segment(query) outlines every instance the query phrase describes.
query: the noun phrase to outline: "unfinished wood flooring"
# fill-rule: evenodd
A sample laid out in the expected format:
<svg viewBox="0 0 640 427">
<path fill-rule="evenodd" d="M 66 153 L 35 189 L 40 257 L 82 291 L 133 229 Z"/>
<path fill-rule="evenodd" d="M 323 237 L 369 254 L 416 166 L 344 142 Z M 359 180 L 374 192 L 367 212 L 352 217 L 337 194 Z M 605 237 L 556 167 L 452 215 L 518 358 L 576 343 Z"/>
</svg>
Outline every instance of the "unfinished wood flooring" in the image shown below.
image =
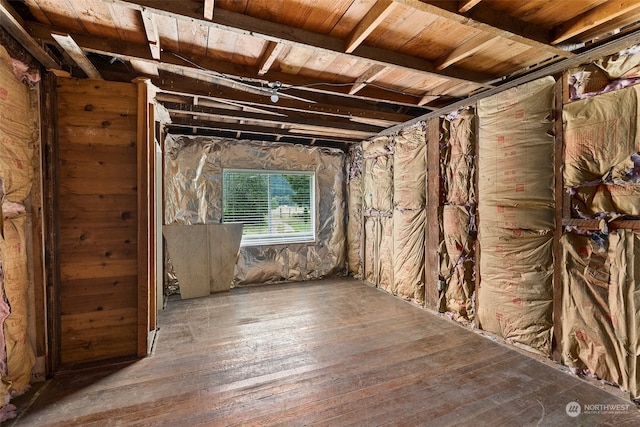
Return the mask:
<svg viewBox="0 0 640 427">
<path fill-rule="evenodd" d="M 20 400 L 19 415 L 13 423 L 20 426 L 88 426 L 127 425 L 301 426 L 315 424 L 337 426 L 489 425 L 493 426 L 550 425 L 639 425 L 640 416 L 634 405 L 597 387 L 476 334 L 442 318 L 354 280 L 339 279 L 239 289 L 194 300 L 171 299 L 159 317 L 160 328 L 153 355 L 137 362 L 59 375 Z M 565 406 L 574 400 L 585 410 L 576 417 L 568 417 Z M 608 410 L 584 405 L 623 405 Z"/>
</svg>

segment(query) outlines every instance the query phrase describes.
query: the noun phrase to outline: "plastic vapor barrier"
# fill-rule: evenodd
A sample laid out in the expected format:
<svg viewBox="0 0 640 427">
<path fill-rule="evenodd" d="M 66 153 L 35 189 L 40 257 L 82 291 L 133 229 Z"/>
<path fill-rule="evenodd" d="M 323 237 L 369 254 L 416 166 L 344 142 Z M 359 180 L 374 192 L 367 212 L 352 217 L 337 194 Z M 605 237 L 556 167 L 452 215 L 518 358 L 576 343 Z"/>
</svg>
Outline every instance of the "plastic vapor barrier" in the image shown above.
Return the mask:
<svg viewBox="0 0 640 427">
<path fill-rule="evenodd" d="M 211 137 L 199 137 L 168 135 L 165 141 L 165 224 L 188 224 L 220 222 L 222 214 L 222 174 L 224 168 L 263 170 L 302 171 L 316 171 L 316 241 L 312 243 L 254 246 L 241 247 L 234 278 L 234 285 L 315 279 L 334 274 L 343 273 L 346 264 L 344 186 L 345 155 L 341 150 L 270 142 L 261 142 Z"/>
</svg>

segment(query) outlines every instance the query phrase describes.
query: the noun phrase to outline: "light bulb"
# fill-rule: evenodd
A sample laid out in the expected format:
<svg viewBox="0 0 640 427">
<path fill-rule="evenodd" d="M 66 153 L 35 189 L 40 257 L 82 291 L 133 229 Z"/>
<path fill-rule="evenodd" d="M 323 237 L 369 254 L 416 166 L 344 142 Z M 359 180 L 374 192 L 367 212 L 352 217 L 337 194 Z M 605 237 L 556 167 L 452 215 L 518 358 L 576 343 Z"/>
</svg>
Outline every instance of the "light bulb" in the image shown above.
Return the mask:
<svg viewBox="0 0 640 427">
<path fill-rule="evenodd" d="M 273 103 L 277 103 L 279 99 L 279 97 L 276 91 L 274 90 L 271 95 L 270 98 Z"/>
</svg>

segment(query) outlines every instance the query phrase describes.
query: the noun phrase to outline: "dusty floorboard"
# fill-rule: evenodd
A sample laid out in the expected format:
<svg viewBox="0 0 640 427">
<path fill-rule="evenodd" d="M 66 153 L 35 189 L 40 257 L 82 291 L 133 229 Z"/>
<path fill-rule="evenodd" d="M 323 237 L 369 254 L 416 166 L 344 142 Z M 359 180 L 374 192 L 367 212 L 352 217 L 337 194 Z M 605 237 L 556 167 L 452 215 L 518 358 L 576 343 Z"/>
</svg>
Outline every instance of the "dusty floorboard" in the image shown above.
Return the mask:
<svg viewBox="0 0 640 427">
<path fill-rule="evenodd" d="M 190 301 L 172 298 L 159 316 L 160 329 L 153 355 L 142 360 L 103 368 L 62 373 L 19 399 L 19 418 L 6 424 L 22 426 L 191 425 L 296 426 L 316 424 L 332 426 L 428 425 L 433 426 L 462 425 L 640 425 L 640 414 L 632 404 L 575 377 L 480 336 L 438 316 L 354 280 L 339 279 L 239 289 Z M 569 417 L 566 406 L 574 401 L 594 413 Z M 584 405 L 620 405 L 609 409 Z"/>
</svg>

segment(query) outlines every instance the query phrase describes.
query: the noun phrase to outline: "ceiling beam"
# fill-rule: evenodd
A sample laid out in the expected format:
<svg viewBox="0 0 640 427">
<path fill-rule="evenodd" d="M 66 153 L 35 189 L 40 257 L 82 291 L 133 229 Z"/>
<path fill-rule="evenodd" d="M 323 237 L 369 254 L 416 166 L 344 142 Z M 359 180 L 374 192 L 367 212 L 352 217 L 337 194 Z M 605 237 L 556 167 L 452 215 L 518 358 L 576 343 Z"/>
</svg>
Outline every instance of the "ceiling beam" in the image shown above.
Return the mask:
<svg viewBox="0 0 640 427">
<path fill-rule="evenodd" d="M 153 59 L 158 60 L 160 59 L 160 42 L 156 23 L 152 13 L 149 10 L 143 9 L 139 12 L 141 12 L 142 19 L 149 47 L 150 52 Z"/>
<path fill-rule="evenodd" d="M 259 61 L 258 66 L 258 75 L 263 75 L 267 73 L 273 64 L 275 60 L 282 51 L 284 47 L 284 45 L 274 42 L 268 42 L 265 51 Z"/>
<path fill-rule="evenodd" d="M 435 62 L 436 69 L 441 70 L 472 55 L 481 50 L 494 40 L 494 38 L 487 34 L 480 34 L 466 41 L 445 55 L 439 58 Z"/>
<path fill-rule="evenodd" d="M 375 29 L 399 4 L 391 0 L 378 0 L 362 19 L 356 26 L 347 38 L 345 42 L 345 53 L 352 53 Z"/>
<path fill-rule="evenodd" d="M 284 85 L 280 92 L 281 97 L 295 96 L 316 102 L 310 92 L 338 96 L 345 99 L 352 98 L 365 101 L 383 102 L 406 106 L 416 107 L 419 97 L 378 88 L 369 88 L 359 93 L 350 96 L 349 92 L 352 82 L 345 82 L 344 86 L 326 85 L 312 78 L 299 75 L 293 75 L 275 71 L 268 72 L 261 78 L 257 77 L 259 71 L 257 67 L 230 63 L 202 56 L 191 56 L 175 54 L 165 50 L 161 51 L 160 61 L 154 60 L 150 55 L 148 48 L 144 45 L 80 34 L 70 34 L 83 50 L 129 60 L 147 61 L 157 65 L 159 69 L 163 69 L 175 73 L 197 75 L 208 81 L 215 80 L 233 87 L 268 97 L 271 93 L 267 88 L 261 89 L 260 84 L 265 85 L 269 81 L 280 81 Z M 54 29 L 46 25 L 30 22 L 26 26 L 32 35 L 46 42 L 53 41 L 50 34 Z M 293 86 L 298 90 L 289 90 Z M 238 79 L 232 77 L 242 78 L 242 82 Z M 255 82 L 253 86 L 248 83 Z"/>
<path fill-rule="evenodd" d="M 186 20 L 203 26 L 271 41 L 287 45 L 300 47 L 313 50 L 320 54 L 348 55 L 352 58 L 382 65 L 395 67 L 405 71 L 419 74 L 451 78 L 480 84 L 486 87 L 492 87 L 487 83 L 497 77 L 486 73 L 450 67 L 442 71 L 437 71 L 432 61 L 393 51 L 362 45 L 349 55 L 344 52 L 344 41 L 338 38 L 264 20 L 218 8 L 212 22 L 202 19 L 202 3 L 186 2 L 142 0 L 137 1 L 117 0 L 104 0 L 123 6 L 139 10 L 146 8 L 155 13 L 181 20 Z M 423 4 L 416 0 L 417 4 Z"/>
<path fill-rule="evenodd" d="M 557 44 L 609 21 L 634 10 L 640 8 L 640 3 L 636 0 L 623 0 L 619 1 L 607 2 L 597 6 L 554 28 L 552 44 Z"/>
<path fill-rule="evenodd" d="M 253 125 L 202 121 L 184 118 L 174 118 L 170 124 L 164 126 L 171 128 L 177 127 L 182 128 L 210 129 L 215 130 L 238 132 L 261 135 L 271 135 L 285 137 L 296 137 L 309 140 L 320 137 L 317 135 L 311 135 L 294 131 L 289 128 L 273 127 Z M 323 135 L 322 139 L 339 143 L 351 143 L 361 141 L 363 138 L 355 137 L 350 137 Z"/>
<path fill-rule="evenodd" d="M 463 13 L 467 12 L 468 11 L 480 2 L 482 0 L 459 0 L 458 3 L 458 12 Z"/>
<path fill-rule="evenodd" d="M 24 22 L 6 0 L 0 0 L 0 26 L 3 28 L 14 38 L 39 62 L 45 67 L 49 69 L 62 69 L 57 61 L 50 56 L 32 37 L 26 30 Z"/>
<path fill-rule="evenodd" d="M 439 117 L 452 112 L 475 104 L 480 100 L 518 86 L 540 78 L 561 73 L 570 68 L 582 64 L 588 63 L 601 58 L 618 52 L 621 50 L 640 43 L 640 29 L 612 41 L 599 45 L 571 58 L 556 62 L 513 80 L 509 81 L 498 87 L 486 90 L 459 101 L 450 104 L 442 108 L 414 118 L 402 124 L 391 127 L 379 133 L 377 136 L 391 135 L 417 123 L 422 122 L 434 117 Z"/>
<path fill-rule="evenodd" d="M 364 88 L 368 83 L 373 81 L 384 73 L 389 69 L 385 66 L 379 65 L 372 65 L 369 69 L 359 76 L 354 84 L 348 92 L 352 95 Z"/>
<path fill-rule="evenodd" d="M 295 113 L 290 113 L 285 116 L 269 116 L 264 114 L 248 111 L 227 109 L 167 102 L 163 102 L 164 107 L 171 113 L 190 114 L 197 116 L 203 116 L 212 119 L 218 119 L 247 120 L 259 123 L 276 125 L 284 123 L 298 125 L 313 125 L 337 131 L 353 131 L 373 133 L 374 134 L 380 131 L 380 126 L 375 126 L 354 122 L 347 120 L 334 119 L 330 121 L 320 120 L 317 118 L 311 118 Z"/>
<path fill-rule="evenodd" d="M 212 20 L 214 15 L 214 0 L 204 0 L 204 18 L 208 20 Z"/>
<path fill-rule="evenodd" d="M 159 78 L 152 78 L 152 83 L 163 91 L 188 96 L 198 95 L 217 100 L 230 101 L 260 108 L 273 109 L 277 107 L 267 97 L 238 92 L 225 87 L 187 78 L 180 75 L 161 71 Z M 352 119 L 356 118 L 389 122 L 389 125 L 403 122 L 410 119 L 409 115 L 385 111 L 374 106 L 369 109 L 362 108 L 367 104 L 363 104 L 359 107 L 337 103 L 333 105 L 328 97 L 320 97 L 317 103 L 313 104 L 299 102 L 294 100 L 280 99 L 277 105 L 278 111 L 291 111 L 333 117 L 340 117 Z"/>
<path fill-rule="evenodd" d="M 501 37 L 510 40 L 562 57 L 571 57 L 575 54 L 550 45 L 551 37 L 550 32 L 539 26 L 496 11 L 492 9 L 484 3 L 479 3 L 466 13 L 458 13 L 458 1 L 454 0 L 394 0 L 412 8 L 454 21 L 471 28 L 475 28 L 493 36 Z"/>
<path fill-rule="evenodd" d="M 82 50 L 70 35 L 56 32 L 52 32 L 51 35 L 60 47 L 66 52 L 78 66 L 89 78 L 96 79 L 103 79 L 100 73 L 87 57 Z"/>
</svg>

